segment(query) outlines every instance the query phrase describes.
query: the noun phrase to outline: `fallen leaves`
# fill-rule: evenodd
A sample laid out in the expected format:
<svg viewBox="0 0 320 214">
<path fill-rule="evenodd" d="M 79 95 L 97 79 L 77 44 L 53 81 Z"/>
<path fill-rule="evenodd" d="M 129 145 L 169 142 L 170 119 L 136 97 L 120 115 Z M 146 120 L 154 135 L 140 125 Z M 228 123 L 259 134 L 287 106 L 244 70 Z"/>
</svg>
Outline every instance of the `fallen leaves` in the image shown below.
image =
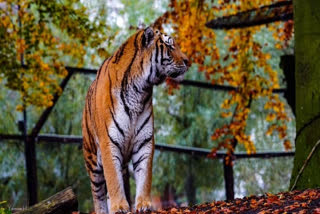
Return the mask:
<svg viewBox="0 0 320 214">
<path fill-rule="evenodd" d="M 241 199 L 236 199 L 232 201 L 215 201 L 210 203 L 206 203 L 190 207 L 170 208 L 163 210 L 154 211 L 138 212 L 141 214 L 166 214 L 170 213 L 175 214 L 181 214 L 185 213 L 194 214 L 208 214 L 241 213 L 274 214 L 286 213 L 309 214 L 320 214 L 320 188 L 315 189 L 299 190 L 288 192 L 282 192 L 275 195 L 273 194 L 267 193 L 261 196 L 253 196 L 245 197 Z"/>
</svg>

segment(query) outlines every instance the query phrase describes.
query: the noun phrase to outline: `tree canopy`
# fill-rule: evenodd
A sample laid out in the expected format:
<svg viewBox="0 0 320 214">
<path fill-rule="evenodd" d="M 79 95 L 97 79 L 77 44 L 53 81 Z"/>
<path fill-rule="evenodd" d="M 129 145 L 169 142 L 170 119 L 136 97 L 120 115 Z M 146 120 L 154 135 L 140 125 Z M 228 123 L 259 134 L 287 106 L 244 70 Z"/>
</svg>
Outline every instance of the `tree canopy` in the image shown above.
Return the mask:
<svg viewBox="0 0 320 214">
<path fill-rule="evenodd" d="M 59 80 L 66 75 L 65 65 L 83 66 L 86 49 L 90 47 L 95 48 L 107 40 L 107 31 L 108 27 L 102 20 L 104 11 L 102 9 L 94 16 L 89 17 L 86 7 L 78 0 L 57 1 L 33 1 L 27 0 L 19 1 L 0 1 L 1 18 L 0 29 L 0 58 L 1 62 L 0 75 L 0 79 L 7 87 L 20 93 L 21 103 L 16 107 L 19 111 L 31 104 L 37 106 L 52 106 L 53 93 L 62 93 L 59 84 Z"/>
<path fill-rule="evenodd" d="M 279 90 L 282 78 L 279 67 L 274 65 L 270 51 L 274 52 L 278 49 L 288 49 L 293 34 L 293 25 L 291 20 L 283 24 L 278 22 L 267 25 L 269 26 L 262 25 L 241 29 L 232 29 L 222 33 L 214 31 L 206 27 L 207 22 L 219 16 L 234 14 L 238 12 L 245 11 L 275 2 L 274 0 L 249 1 L 241 0 L 233 2 L 227 1 L 181 1 L 171 0 L 170 5 L 171 10 L 158 19 L 157 27 L 161 23 L 170 23 L 182 51 L 185 52 L 192 62 L 197 64 L 199 71 L 204 72 L 205 76 L 214 84 L 235 86 L 238 90 L 229 92 L 231 96 L 221 103 L 221 108 L 226 110 L 219 115 L 223 118 L 230 118 L 228 123 L 216 129 L 212 135 L 212 140 L 219 142 L 217 147 L 212 150 L 212 156 L 215 156 L 215 152 L 221 148 L 225 148 L 231 155 L 238 143 L 242 144 L 246 149 L 249 154 L 256 151 L 255 145 L 250 135 L 246 130 L 248 116 L 250 112 L 252 101 L 267 97 L 264 108 L 268 112 L 266 119 L 270 124 L 266 131 L 266 135 L 270 135 L 277 131 L 279 139 L 287 150 L 292 148 L 291 143 L 287 135 L 287 124 L 290 119 L 285 108 L 285 102 L 279 98 L 279 95 L 273 93 L 274 88 Z M 273 36 L 272 40 L 261 40 L 262 33 Z M 218 37 L 223 37 L 223 42 L 217 43 Z"/>
</svg>

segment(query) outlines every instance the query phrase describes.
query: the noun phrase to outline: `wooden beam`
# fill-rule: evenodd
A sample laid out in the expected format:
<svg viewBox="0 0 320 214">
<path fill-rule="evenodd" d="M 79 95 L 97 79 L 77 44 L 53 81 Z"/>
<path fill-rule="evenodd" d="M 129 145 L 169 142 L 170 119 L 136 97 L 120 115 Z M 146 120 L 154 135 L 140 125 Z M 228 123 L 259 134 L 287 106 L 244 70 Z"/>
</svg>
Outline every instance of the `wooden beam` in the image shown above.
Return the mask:
<svg viewBox="0 0 320 214">
<path fill-rule="evenodd" d="M 73 191 L 71 187 L 68 187 L 60 192 L 37 204 L 31 207 L 21 211 L 15 213 L 18 214 L 70 214 L 74 211 L 78 211 L 78 203 L 77 198 Z"/>
<path fill-rule="evenodd" d="M 292 1 L 282 1 L 274 4 L 269 5 L 254 9 L 238 13 L 234 15 L 221 17 L 210 21 L 206 23 L 206 27 L 214 29 L 224 29 L 241 28 L 259 25 L 271 23 L 277 21 L 285 21 L 293 19 L 293 8 Z"/>
</svg>

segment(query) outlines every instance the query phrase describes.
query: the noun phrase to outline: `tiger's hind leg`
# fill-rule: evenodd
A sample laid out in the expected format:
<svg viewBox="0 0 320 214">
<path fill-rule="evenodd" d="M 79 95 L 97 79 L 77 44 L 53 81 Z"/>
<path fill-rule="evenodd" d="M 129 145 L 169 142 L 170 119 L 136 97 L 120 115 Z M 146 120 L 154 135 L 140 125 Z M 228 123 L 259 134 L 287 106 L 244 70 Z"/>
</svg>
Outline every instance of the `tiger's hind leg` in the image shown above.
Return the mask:
<svg viewBox="0 0 320 214">
<path fill-rule="evenodd" d="M 91 186 L 91 190 L 93 198 L 95 213 L 98 214 L 107 214 L 108 212 L 107 201 L 107 194 L 106 183 L 103 172 L 103 169 L 100 163 L 101 163 L 99 155 L 96 150 L 86 142 L 85 137 L 84 139 L 84 145 L 83 143 L 84 149 L 85 163 L 90 179 Z"/>
<path fill-rule="evenodd" d="M 98 214 L 106 214 L 108 213 L 107 200 L 107 196 L 106 183 L 104 179 L 103 174 L 101 175 L 96 175 L 98 174 L 94 175 L 94 179 L 91 179 L 91 189 L 94 203 L 95 213 Z"/>
</svg>

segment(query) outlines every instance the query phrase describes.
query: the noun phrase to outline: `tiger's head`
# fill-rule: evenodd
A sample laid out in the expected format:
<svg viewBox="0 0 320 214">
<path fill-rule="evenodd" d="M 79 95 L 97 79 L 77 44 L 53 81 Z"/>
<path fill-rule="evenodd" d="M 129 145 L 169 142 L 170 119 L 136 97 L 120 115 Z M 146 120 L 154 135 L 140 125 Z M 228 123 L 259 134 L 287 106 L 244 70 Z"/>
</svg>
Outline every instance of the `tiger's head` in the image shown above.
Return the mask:
<svg viewBox="0 0 320 214">
<path fill-rule="evenodd" d="M 169 77 L 176 81 L 182 81 L 185 73 L 190 65 L 188 59 L 185 54 L 182 53 L 179 47 L 176 43 L 173 38 L 167 35 L 162 33 L 158 30 L 155 30 L 150 27 L 146 27 L 141 34 L 141 44 L 143 51 L 147 54 L 144 54 L 144 61 L 150 60 L 150 68 L 148 67 L 145 72 L 147 75 L 147 81 L 153 84 L 157 85 L 161 83 L 168 77 Z"/>
</svg>

